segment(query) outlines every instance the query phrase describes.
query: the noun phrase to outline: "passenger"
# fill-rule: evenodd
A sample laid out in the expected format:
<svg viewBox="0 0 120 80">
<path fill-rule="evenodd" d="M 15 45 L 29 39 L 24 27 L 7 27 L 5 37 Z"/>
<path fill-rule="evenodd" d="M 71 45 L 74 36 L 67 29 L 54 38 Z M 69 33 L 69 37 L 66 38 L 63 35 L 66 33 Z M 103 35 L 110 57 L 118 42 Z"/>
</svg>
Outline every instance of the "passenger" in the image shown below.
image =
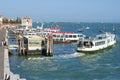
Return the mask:
<svg viewBox="0 0 120 80">
<path fill-rule="evenodd" d="M 2 40 L 2 46 L 4 46 L 4 40 Z"/>
<path fill-rule="evenodd" d="M 4 46 L 6 46 L 6 41 L 4 41 Z"/>
</svg>

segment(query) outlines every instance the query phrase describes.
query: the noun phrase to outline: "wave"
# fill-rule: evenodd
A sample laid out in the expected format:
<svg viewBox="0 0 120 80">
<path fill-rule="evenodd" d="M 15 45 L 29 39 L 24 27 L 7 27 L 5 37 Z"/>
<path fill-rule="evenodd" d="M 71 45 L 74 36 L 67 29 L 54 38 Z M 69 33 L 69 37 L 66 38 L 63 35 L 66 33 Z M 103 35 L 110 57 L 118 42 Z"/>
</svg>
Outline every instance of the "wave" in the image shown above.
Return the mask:
<svg viewBox="0 0 120 80">
<path fill-rule="evenodd" d="M 57 55 L 54 57 L 60 59 L 58 58 L 62 59 L 60 58 L 65 59 L 66 59 L 78 57 L 86 55 L 84 53 L 80 53 L 76 52 L 72 54 L 67 54 Z"/>
<path fill-rule="evenodd" d="M 80 53 L 76 52 L 72 54 L 63 54 L 55 55 L 52 57 L 29 57 L 28 60 L 43 60 L 47 59 L 45 60 L 52 59 L 56 59 L 54 60 L 59 59 L 65 59 L 74 58 L 86 55 L 84 53 Z"/>
</svg>

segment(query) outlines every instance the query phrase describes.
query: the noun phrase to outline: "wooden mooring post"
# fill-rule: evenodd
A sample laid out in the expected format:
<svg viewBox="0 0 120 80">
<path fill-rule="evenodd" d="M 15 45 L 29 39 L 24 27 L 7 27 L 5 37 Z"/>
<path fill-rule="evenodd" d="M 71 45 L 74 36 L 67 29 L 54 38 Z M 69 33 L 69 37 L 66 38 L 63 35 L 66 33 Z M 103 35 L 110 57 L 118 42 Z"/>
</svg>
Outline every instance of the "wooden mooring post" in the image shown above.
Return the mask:
<svg viewBox="0 0 120 80">
<path fill-rule="evenodd" d="M 49 56 L 53 56 L 53 36 L 49 36 L 47 40 L 47 44 L 46 48 L 47 46 L 46 54 L 44 55 Z"/>
<path fill-rule="evenodd" d="M 25 55 L 25 50 L 24 45 L 24 41 L 23 37 L 18 39 L 19 51 L 18 49 L 19 52 L 17 53 L 24 55 Z"/>
</svg>

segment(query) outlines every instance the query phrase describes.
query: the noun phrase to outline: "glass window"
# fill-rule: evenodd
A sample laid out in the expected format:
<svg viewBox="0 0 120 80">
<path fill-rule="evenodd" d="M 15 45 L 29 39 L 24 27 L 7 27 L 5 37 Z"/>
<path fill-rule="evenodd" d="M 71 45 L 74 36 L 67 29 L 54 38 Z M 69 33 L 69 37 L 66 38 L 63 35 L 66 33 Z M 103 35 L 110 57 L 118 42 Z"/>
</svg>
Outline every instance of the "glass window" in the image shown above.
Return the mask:
<svg viewBox="0 0 120 80">
<path fill-rule="evenodd" d="M 77 36 L 78 35 L 73 35 L 73 38 L 76 38 Z"/>
<path fill-rule="evenodd" d="M 96 41 L 95 46 L 104 45 L 105 43 L 105 41 L 100 41 L 102 42 L 97 42 Z"/>
<path fill-rule="evenodd" d="M 56 35 L 53 35 L 53 37 L 56 37 Z"/>
<path fill-rule="evenodd" d="M 69 38 L 72 38 L 72 35 L 69 35 Z"/>
<path fill-rule="evenodd" d="M 83 35 L 78 35 L 78 37 L 83 37 Z"/>
<path fill-rule="evenodd" d="M 60 37 L 60 35 L 57 35 L 57 37 Z"/>
<path fill-rule="evenodd" d="M 66 38 L 68 38 L 68 35 L 65 35 Z"/>
</svg>

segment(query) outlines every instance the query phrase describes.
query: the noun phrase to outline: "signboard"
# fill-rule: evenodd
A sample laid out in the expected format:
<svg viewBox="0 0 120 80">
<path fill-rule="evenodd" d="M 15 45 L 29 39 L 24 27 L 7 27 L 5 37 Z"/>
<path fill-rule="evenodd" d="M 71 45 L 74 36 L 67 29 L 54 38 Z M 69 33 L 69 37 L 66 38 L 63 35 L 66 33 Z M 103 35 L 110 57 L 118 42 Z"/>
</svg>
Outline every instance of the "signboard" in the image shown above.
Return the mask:
<svg viewBox="0 0 120 80">
<path fill-rule="evenodd" d="M 42 46 L 43 45 L 41 45 L 43 40 L 45 39 L 43 38 L 29 38 L 28 41 L 28 50 L 37 50 L 37 49 L 41 50 Z"/>
</svg>

